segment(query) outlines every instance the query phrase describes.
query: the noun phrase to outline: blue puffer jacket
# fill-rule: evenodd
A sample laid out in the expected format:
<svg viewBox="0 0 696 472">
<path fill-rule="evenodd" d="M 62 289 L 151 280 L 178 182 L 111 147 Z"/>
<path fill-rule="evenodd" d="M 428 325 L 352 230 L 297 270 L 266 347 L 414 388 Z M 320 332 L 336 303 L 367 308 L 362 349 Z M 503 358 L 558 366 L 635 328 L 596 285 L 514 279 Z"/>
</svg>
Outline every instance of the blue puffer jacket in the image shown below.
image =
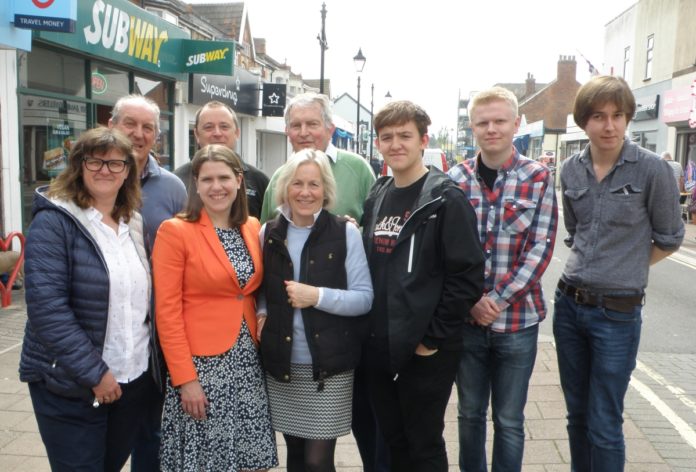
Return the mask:
<svg viewBox="0 0 696 472">
<path fill-rule="evenodd" d="M 28 317 L 20 362 L 20 380 L 27 382 L 44 381 L 48 390 L 63 396 L 91 400 L 93 396 L 91 388 L 98 384 L 109 368 L 101 358 L 107 326 L 109 299 L 109 275 L 105 261 L 83 212 L 72 202 L 50 200 L 44 195 L 45 187 L 37 189 L 34 200 L 33 219 L 26 239 L 25 278 L 27 313 Z M 129 229 L 142 263 L 149 270 L 143 240 L 142 217 L 136 212 L 129 221 Z"/>
</svg>

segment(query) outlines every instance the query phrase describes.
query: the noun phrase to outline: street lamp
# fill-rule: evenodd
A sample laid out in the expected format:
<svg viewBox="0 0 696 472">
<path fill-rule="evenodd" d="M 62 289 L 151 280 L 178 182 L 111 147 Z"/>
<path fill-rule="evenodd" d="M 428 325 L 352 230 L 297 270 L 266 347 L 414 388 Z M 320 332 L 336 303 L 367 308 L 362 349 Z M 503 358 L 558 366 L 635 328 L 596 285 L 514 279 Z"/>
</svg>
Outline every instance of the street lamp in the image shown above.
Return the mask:
<svg viewBox="0 0 696 472">
<path fill-rule="evenodd" d="M 361 79 L 360 74 L 363 70 L 366 62 L 366 59 L 362 52 L 361 47 L 356 55 L 353 59 L 358 77 L 357 78 L 357 108 L 356 129 L 355 152 L 359 154 L 360 146 L 359 142 L 360 134 L 360 93 Z"/>
<path fill-rule="evenodd" d="M 327 12 L 325 3 L 322 3 L 321 16 L 322 22 L 322 26 L 321 31 L 317 38 L 319 42 L 321 50 L 320 75 L 320 93 L 323 94 L 324 92 L 324 62 L 325 52 L 328 48 L 325 31 L 325 21 Z"/>
<path fill-rule="evenodd" d="M 371 86 L 371 91 L 370 114 L 370 131 L 369 135 L 370 143 L 370 150 L 369 155 L 370 163 L 372 162 L 373 156 L 373 121 L 374 99 L 374 82 Z"/>
<path fill-rule="evenodd" d="M 385 95 L 385 99 L 388 101 L 392 99 L 392 96 L 388 90 L 387 93 Z"/>
</svg>

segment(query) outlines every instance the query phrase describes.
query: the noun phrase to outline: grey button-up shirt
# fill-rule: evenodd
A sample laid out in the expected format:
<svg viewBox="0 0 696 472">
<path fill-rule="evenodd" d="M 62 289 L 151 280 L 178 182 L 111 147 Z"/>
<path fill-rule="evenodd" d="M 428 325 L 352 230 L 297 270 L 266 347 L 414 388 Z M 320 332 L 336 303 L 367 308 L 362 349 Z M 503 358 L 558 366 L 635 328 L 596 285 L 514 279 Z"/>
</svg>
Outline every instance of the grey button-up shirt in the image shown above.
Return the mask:
<svg viewBox="0 0 696 472">
<path fill-rule="evenodd" d="M 642 292 L 647 285 L 650 257 L 653 243 L 662 250 L 675 250 L 680 246 L 684 236 L 684 226 L 681 216 L 678 193 L 671 168 L 655 154 L 625 139 L 618 162 L 601 182 L 597 182 L 592 164 L 589 144 L 581 153 L 574 155 L 563 164 L 561 171 L 564 222 L 569 235 L 565 242 L 572 249 L 562 277 L 567 282 L 579 287 L 585 287 L 601 293 L 622 292 Z"/>
</svg>

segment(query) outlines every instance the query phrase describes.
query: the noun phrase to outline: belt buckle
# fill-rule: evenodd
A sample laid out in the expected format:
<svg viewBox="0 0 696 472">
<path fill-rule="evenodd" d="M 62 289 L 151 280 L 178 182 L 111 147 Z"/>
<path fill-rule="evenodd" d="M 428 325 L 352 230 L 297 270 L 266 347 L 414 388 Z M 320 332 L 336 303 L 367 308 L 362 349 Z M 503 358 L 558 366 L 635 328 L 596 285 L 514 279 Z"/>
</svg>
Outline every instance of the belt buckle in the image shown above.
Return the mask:
<svg viewBox="0 0 696 472">
<path fill-rule="evenodd" d="M 587 299 L 582 295 L 586 291 L 576 288 L 574 296 L 574 300 L 576 304 L 580 304 L 581 305 L 586 304 L 583 302 Z"/>
</svg>

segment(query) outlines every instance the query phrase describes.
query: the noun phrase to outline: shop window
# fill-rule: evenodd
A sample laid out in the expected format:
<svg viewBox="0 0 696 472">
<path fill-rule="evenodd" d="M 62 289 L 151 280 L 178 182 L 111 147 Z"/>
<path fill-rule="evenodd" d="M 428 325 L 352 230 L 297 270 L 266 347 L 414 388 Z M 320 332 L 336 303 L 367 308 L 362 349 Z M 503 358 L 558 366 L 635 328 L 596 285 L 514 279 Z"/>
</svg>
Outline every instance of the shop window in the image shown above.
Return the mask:
<svg viewBox="0 0 696 472">
<path fill-rule="evenodd" d="M 653 58 L 654 48 L 654 35 L 650 35 L 647 40 L 646 57 L 645 80 L 651 79 L 652 75 Z"/>
<path fill-rule="evenodd" d="M 169 82 L 165 82 L 151 79 L 136 75 L 134 78 L 134 88 L 133 93 L 140 94 L 149 98 L 158 104 L 161 111 L 166 112 L 169 108 L 169 103 L 168 88 Z"/>
<path fill-rule="evenodd" d="M 530 140 L 530 142 L 527 156 L 533 159 L 537 159 L 540 157 L 542 150 L 542 145 L 543 137 L 535 137 Z"/>
<path fill-rule="evenodd" d="M 31 215 L 31 207 L 34 189 L 38 186 L 48 184 L 50 180 L 61 172 L 66 166 L 69 153 L 76 139 L 86 128 L 87 105 L 85 103 L 28 95 L 22 95 L 21 100 L 21 118 L 23 138 L 23 192 L 24 215 Z M 28 225 L 29 218 L 24 218 Z"/>
<path fill-rule="evenodd" d="M 85 60 L 73 56 L 48 50 L 34 45 L 30 54 L 26 53 L 19 53 L 19 83 L 21 87 L 37 89 L 49 92 L 79 97 L 86 97 L 85 80 Z"/>
<path fill-rule="evenodd" d="M 631 140 L 640 146 L 653 152 L 657 152 L 657 131 L 647 131 L 643 132 L 631 132 Z"/>
<path fill-rule="evenodd" d="M 626 81 L 630 83 L 630 46 L 626 46 L 624 50 L 623 69 L 623 77 Z"/>
<path fill-rule="evenodd" d="M 170 130 L 170 121 L 168 116 L 163 116 L 160 120 L 160 133 L 153 150 L 154 151 L 161 166 L 169 170 L 173 170 L 173 160 L 171 155 Z"/>
<path fill-rule="evenodd" d="M 93 60 L 91 68 L 91 85 L 92 97 L 95 101 L 99 101 L 113 104 L 121 97 L 129 94 L 129 85 L 128 72 Z"/>
</svg>

